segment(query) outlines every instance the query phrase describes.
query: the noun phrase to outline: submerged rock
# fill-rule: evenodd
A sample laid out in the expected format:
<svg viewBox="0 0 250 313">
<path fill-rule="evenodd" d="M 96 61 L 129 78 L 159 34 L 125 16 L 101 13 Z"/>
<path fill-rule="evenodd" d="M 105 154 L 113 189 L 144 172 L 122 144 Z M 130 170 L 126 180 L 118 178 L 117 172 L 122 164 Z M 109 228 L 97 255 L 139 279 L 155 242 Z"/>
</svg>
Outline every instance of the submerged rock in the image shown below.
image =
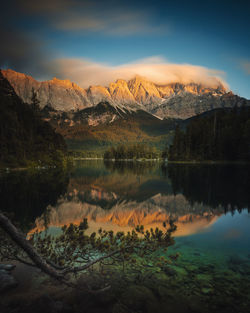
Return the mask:
<svg viewBox="0 0 250 313">
<path fill-rule="evenodd" d="M 187 275 L 188 273 L 184 267 L 178 266 L 172 266 L 174 265 L 171 266 L 172 270 L 174 270 L 179 277 L 182 277 Z"/>
<path fill-rule="evenodd" d="M 133 285 L 128 288 L 126 292 L 124 292 L 121 298 L 121 303 L 130 309 L 135 311 L 150 312 L 154 312 L 158 305 L 159 305 L 158 300 L 155 296 L 152 291 L 144 286 L 138 285 Z"/>
<path fill-rule="evenodd" d="M 10 271 L 14 269 L 15 267 L 15 265 L 9 264 L 0 264 L 0 270 Z"/>
<path fill-rule="evenodd" d="M 242 265 L 250 262 L 249 261 L 247 258 L 235 255 L 234 255 L 232 256 L 231 256 L 228 262 L 231 265 L 236 265 L 234 266 Z"/>
<path fill-rule="evenodd" d="M 0 293 L 4 292 L 12 288 L 17 286 L 18 284 L 14 277 L 7 271 L 3 269 L 0 269 Z"/>
<path fill-rule="evenodd" d="M 25 308 L 26 313 L 31 313 L 35 312 L 38 313 L 42 313 L 46 312 L 47 313 L 73 313 L 74 311 L 71 307 L 64 303 L 63 302 L 54 300 L 51 296 L 50 296 L 46 294 L 43 295 L 37 299 L 36 299 L 29 305 Z"/>
<path fill-rule="evenodd" d="M 201 289 L 201 292 L 205 295 L 212 293 L 213 289 L 212 291 L 212 288 L 205 287 Z"/>
<path fill-rule="evenodd" d="M 177 271 L 174 269 L 168 266 L 165 266 L 163 269 L 164 272 L 169 276 L 173 276 L 177 275 Z"/>
</svg>

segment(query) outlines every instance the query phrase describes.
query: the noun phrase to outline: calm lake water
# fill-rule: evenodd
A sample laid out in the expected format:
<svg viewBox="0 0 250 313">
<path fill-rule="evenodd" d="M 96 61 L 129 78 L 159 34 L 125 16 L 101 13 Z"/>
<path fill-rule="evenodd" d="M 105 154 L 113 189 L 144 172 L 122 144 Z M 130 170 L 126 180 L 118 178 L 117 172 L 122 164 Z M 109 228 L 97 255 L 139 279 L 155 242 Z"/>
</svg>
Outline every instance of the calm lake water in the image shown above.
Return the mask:
<svg viewBox="0 0 250 313">
<path fill-rule="evenodd" d="M 120 230 L 127 231 L 141 223 L 146 229 L 157 226 L 161 228 L 164 221 L 174 218 L 176 222 L 175 245 L 170 248 L 168 253 L 177 252 L 181 255 L 177 261 L 170 265 L 171 271 L 165 274 L 155 270 L 159 281 L 145 280 L 143 285 L 155 298 L 158 306 L 153 312 L 163 312 L 167 302 L 170 313 L 172 307 L 175 312 L 242 312 L 250 312 L 250 167 L 245 165 L 191 165 L 171 164 L 164 166 L 157 162 L 108 162 L 87 160 L 77 162 L 70 174 L 55 171 L 19 172 L 5 174 L 0 177 L 0 186 L 1 206 L 4 211 L 12 212 L 24 230 L 28 233 L 46 230 L 57 235 L 62 225 L 79 222 L 86 217 L 89 224 L 89 232 L 96 231 L 100 228 L 116 231 Z M 148 312 L 153 311 L 139 308 L 136 312 Z M 133 312 L 133 306 L 129 312 Z"/>
</svg>

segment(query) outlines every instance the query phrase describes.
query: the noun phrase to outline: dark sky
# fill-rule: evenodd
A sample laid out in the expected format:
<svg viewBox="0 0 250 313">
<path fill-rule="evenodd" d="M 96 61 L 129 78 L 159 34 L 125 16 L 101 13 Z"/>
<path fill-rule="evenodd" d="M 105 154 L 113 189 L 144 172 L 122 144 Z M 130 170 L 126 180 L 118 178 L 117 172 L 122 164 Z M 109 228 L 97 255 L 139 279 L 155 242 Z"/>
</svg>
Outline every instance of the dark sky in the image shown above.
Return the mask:
<svg viewBox="0 0 250 313">
<path fill-rule="evenodd" d="M 216 77 L 227 83 L 234 92 L 250 99 L 250 1 L 156 1 L 112 1 L 44 0 L 40 1 L 30 0 L 11 0 L 1 6 L 0 15 L 0 35 L 1 39 L 0 64 L 1 68 L 9 68 L 32 75 L 38 79 L 49 79 L 55 76 L 62 79 L 68 78 L 84 87 L 89 84 L 106 84 L 117 78 L 128 78 L 135 73 L 141 74 L 160 83 L 181 79 L 188 80 L 211 81 L 211 77 Z"/>
</svg>

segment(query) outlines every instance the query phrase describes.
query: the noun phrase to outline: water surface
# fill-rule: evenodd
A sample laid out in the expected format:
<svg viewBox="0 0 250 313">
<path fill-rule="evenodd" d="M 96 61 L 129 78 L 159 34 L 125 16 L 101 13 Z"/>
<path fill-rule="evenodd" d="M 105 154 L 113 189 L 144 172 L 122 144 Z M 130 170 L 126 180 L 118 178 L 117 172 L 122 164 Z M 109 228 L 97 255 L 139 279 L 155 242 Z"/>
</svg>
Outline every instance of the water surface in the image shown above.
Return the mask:
<svg viewBox="0 0 250 313">
<path fill-rule="evenodd" d="M 2 204 L 6 211 L 13 212 L 25 230 L 31 233 L 35 231 L 48 231 L 54 234 L 58 233 L 62 225 L 73 223 L 78 224 L 84 218 L 88 218 L 89 232 L 97 231 L 101 227 L 108 230 L 127 231 L 142 223 L 146 229 L 157 226 L 161 228 L 164 221 L 174 219 L 177 226 L 175 235 L 176 244 L 169 249 L 168 254 L 178 251 L 181 255 L 177 261 L 170 265 L 172 271 L 164 273 L 155 268 L 157 280 L 145 280 L 142 285 L 156 296 L 160 308 L 167 298 L 169 307 L 174 307 L 179 296 L 186 312 L 248 312 L 250 308 L 249 292 L 250 288 L 250 194 L 249 190 L 250 168 L 245 165 L 175 165 L 162 166 L 159 162 L 108 162 L 87 160 L 77 162 L 71 173 L 53 172 L 48 171 L 32 173 L 11 173 L 0 178 Z M 158 256 L 165 253 L 159 250 Z"/>
</svg>

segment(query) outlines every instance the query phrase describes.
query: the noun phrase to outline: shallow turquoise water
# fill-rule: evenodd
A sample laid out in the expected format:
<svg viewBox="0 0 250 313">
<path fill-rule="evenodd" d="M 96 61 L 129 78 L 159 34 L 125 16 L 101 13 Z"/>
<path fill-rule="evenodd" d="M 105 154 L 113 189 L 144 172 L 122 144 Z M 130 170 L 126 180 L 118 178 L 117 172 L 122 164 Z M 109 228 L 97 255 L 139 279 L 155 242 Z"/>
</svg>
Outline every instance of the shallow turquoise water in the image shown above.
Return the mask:
<svg viewBox="0 0 250 313">
<path fill-rule="evenodd" d="M 178 250 L 182 255 L 181 260 L 185 259 L 187 263 L 189 258 L 191 257 L 190 263 L 197 261 L 201 263 L 211 262 L 222 269 L 226 269 L 231 259 L 235 259 L 235 265 L 233 262 L 230 266 L 235 272 L 244 273 L 244 270 L 250 274 L 250 229 L 249 230 L 250 216 L 246 209 L 240 215 L 237 211 L 233 217 L 230 212 L 222 216 L 208 229 L 202 233 L 196 234 L 190 236 L 180 237 L 176 238 L 176 245 L 169 250 Z M 247 264 L 247 270 L 245 267 Z"/>
<path fill-rule="evenodd" d="M 217 254 L 243 253 L 248 255 L 250 255 L 250 215 L 246 209 L 240 213 L 236 211 L 233 216 L 231 212 L 221 215 L 216 222 L 203 232 L 198 234 L 191 235 L 184 238 L 177 239 L 177 242 L 181 242 L 187 239 L 192 242 L 193 246 L 199 249 L 206 251 L 212 251 Z"/>
</svg>

